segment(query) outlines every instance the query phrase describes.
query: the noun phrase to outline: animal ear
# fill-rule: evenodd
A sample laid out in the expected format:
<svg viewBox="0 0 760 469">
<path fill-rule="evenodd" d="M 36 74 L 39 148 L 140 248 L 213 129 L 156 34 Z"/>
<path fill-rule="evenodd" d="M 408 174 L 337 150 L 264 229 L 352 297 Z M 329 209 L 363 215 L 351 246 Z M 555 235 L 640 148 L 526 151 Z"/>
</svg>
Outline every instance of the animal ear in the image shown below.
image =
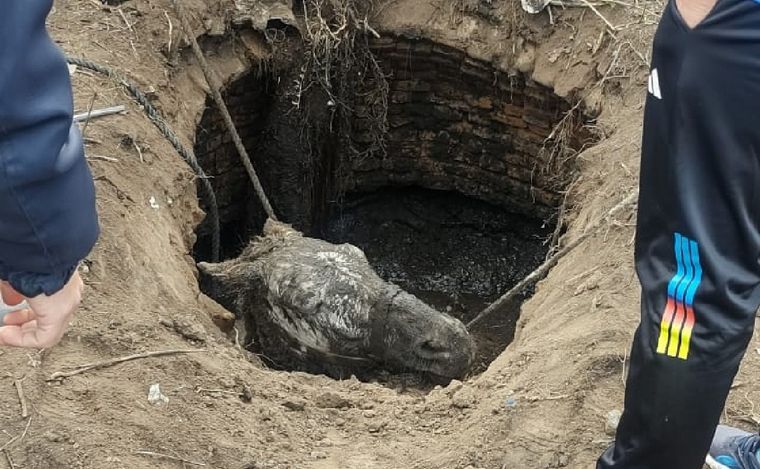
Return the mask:
<svg viewBox="0 0 760 469">
<path fill-rule="evenodd" d="M 202 275 L 214 280 L 227 283 L 250 277 L 252 271 L 255 267 L 255 263 L 237 258 L 218 263 L 198 262 L 197 267 Z"/>
<path fill-rule="evenodd" d="M 214 278 L 227 278 L 227 270 L 223 263 L 217 263 L 199 262 L 197 265 L 199 269 L 202 273 L 210 276 Z"/>
</svg>

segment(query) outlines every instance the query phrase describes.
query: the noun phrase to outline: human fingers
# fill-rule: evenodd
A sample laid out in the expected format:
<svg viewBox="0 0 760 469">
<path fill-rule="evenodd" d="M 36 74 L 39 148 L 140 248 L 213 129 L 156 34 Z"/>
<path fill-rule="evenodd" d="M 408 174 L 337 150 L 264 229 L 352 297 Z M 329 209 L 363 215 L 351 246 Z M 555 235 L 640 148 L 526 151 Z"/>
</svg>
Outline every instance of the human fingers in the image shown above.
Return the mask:
<svg viewBox="0 0 760 469">
<path fill-rule="evenodd" d="M 5 346 L 26 348 L 43 349 L 52 347 L 58 344 L 61 340 L 65 331 L 65 324 L 58 327 L 47 327 L 39 322 L 35 319 L 20 325 L 8 325 L 0 327 L 0 346 Z"/>
<path fill-rule="evenodd" d="M 21 324 L 12 324 L 0 328 L 0 345 L 35 348 L 46 348 L 51 347 L 60 341 L 76 308 L 81 300 L 81 292 L 84 284 L 76 273 L 63 289 L 51 296 L 42 295 L 26 299 L 35 317 L 24 316 L 25 313 L 14 315 L 13 322 L 19 321 Z M 32 320 L 25 322 L 21 321 L 28 318 Z"/>
<path fill-rule="evenodd" d="M 39 349 L 52 347 L 60 341 L 63 334 L 63 328 L 59 329 L 55 328 L 45 327 L 35 320 L 27 323 L 21 326 L 6 326 L 0 327 L 0 345 L 16 347 L 33 348 Z"/>
<path fill-rule="evenodd" d="M 20 325 L 21 328 L 23 332 L 32 331 L 38 328 L 38 320 L 35 319 Z"/>
<path fill-rule="evenodd" d="M 8 282 L 2 281 L 0 284 L 0 292 L 3 301 L 6 305 L 13 306 L 17 305 L 25 299 L 24 296 L 17 292 Z"/>
<path fill-rule="evenodd" d="M 4 317 L 3 321 L 4 325 L 21 325 L 37 318 L 35 314 L 30 308 L 26 308 L 20 310 L 9 313 Z"/>
</svg>

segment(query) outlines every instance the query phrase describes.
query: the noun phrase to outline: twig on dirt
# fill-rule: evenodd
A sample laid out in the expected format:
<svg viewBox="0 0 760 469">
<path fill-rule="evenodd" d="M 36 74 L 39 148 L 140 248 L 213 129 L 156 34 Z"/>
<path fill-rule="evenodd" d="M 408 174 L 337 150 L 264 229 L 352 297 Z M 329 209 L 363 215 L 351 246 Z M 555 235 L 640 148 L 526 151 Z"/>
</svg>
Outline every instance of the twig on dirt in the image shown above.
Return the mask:
<svg viewBox="0 0 760 469">
<path fill-rule="evenodd" d="M 195 393 L 202 394 L 222 394 L 233 395 L 241 398 L 244 394 L 240 392 L 221 389 L 210 389 L 199 387 L 195 389 Z"/>
<path fill-rule="evenodd" d="M 154 457 L 169 459 L 174 461 L 181 462 L 184 464 L 188 464 L 198 466 L 206 466 L 205 463 L 196 462 L 188 459 L 177 456 L 173 456 L 166 454 L 145 450 L 138 450 L 134 452 L 137 454 Z"/>
<path fill-rule="evenodd" d="M 86 114 L 86 119 L 83 121 L 85 122 L 82 130 L 81 135 L 83 139 L 85 138 L 91 115 L 93 111 L 93 107 L 98 94 L 97 91 L 95 91 L 90 102 L 89 106 L 88 111 Z"/>
<path fill-rule="evenodd" d="M 275 221 L 277 218 L 256 172 L 253 167 L 252 162 L 236 128 L 228 109 L 220 92 L 221 87 L 208 64 L 189 23 L 183 8 L 178 0 L 172 0 L 173 5 L 183 31 L 189 42 L 209 87 L 209 91 L 223 118 L 237 150 L 241 161 L 253 185 L 257 195 L 268 217 Z"/>
<path fill-rule="evenodd" d="M 115 114 L 120 114 L 128 109 L 124 106 L 114 106 L 101 109 L 92 110 L 92 105 L 90 105 L 90 111 L 74 115 L 74 122 L 85 122 L 85 124 L 91 120 L 99 117 L 103 117 L 108 116 Z"/>
<path fill-rule="evenodd" d="M 112 10 L 107 5 L 103 5 L 103 4 L 95 0 L 89 0 L 96 8 L 96 9 L 100 10 L 104 10 L 108 11 Z"/>
<path fill-rule="evenodd" d="M 153 357 L 181 354 L 200 353 L 205 351 L 203 348 L 196 350 L 166 350 L 140 353 L 114 359 L 76 366 L 70 371 L 59 371 L 52 374 L 46 381 L 54 381 L 80 374 L 93 370 L 109 367 L 126 362 L 141 359 Z"/>
<path fill-rule="evenodd" d="M 3 454 L 4 454 L 8 463 L 10 469 L 16 469 L 16 467 L 13 462 L 11 458 L 10 454 L 7 450 L 3 450 Z"/>
<path fill-rule="evenodd" d="M 135 34 L 135 32 L 131 24 L 126 17 L 126 16 L 121 8 L 117 8 L 118 12 L 124 22 L 129 30 L 134 34 Z"/>
<path fill-rule="evenodd" d="M 28 419 L 26 426 L 22 434 L 12 438 L 12 439 L 7 442 L 1 447 L 0 446 L 0 451 L 4 451 L 11 446 L 15 442 L 23 440 L 27 434 L 32 420 L 32 419 L 31 415 Z"/>
<path fill-rule="evenodd" d="M 640 51 L 636 49 L 630 41 L 626 41 L 622 44 L 628 45 L 629 47 L 639 59 L 644 66 L 648 67 L 650 62 Z"/>
<path fill-rule="evenodd" d="M 19 402 L 20 400 L 22 418 L 28 418 L 29 414 L 22 383 L 23 379 L 19 380 L 14 380 L 14 385 L 16 389 L 18 396 Z"/>
<path fill-rule="evenodd" d="M 563 395 L 545 396 L 534 396 L 526 397 L 525 400 L 529 402 L 548 401 L 563 400 L 572 397 L 571 395 L 567 394 L 561 394 Z"/>
<path fill-rule="evenodd" d="M 120 161 L 117 158 L 100 155 L 87 155 L 87 159 L 93 159 L 102 160 L 110 162 L 116 162 Z"/>
<path fill-rule="evenodd" d="M 26 354 L 28 358 L 28 365 L 33 368 L 39 368 L 42 363 L 44 357 L 43 353 L 44 349 L 34 352 L 30 352 Z"/>
<path fill-rule="evenodd" d="M 480 313 L 472 320 L 467 324 L 467 328 L 471 329 L 478 323 L 498 310 L 529 286 L 534 284 L 544 278 L 553 267 L 564 257 L 579 245 L 602 227 L 604 222 L 610 219 L 627 206 L 635 201 L 638 194 L 638 190 L 634 189 L 623 198 L 623 200 L 616 205 L 597 221 L 566 246 L 560 250 L 511 289 Z"/>
<path fill-rule="evenodd" d="M 611 31 L 616 32 L 618 31 L 618 28 L 616 27 L 603 15 L 599 11 L 592 3 L 587 0 L 580 0 L 583 4 L 593 11 L 598 17 L 602 19 Z"/>
<path fill-rule="evenodd" d="M 168 36 L 169 36 L 167 48 L 167 55 L 171 55 L 173 36 L 173 24 L 167 11 L 165 9 L 164 12 L 164 16 L 166 17 L 168 24 Z"/>
<path fill-rule="evenodd" d="M 135 148 L 139 156 L 140 161 L 144 163 L 144 159 L 142 151 L 137 143 L 136 139 L 133 138 L 131 139 L 133 147 Z"/>
</svg>

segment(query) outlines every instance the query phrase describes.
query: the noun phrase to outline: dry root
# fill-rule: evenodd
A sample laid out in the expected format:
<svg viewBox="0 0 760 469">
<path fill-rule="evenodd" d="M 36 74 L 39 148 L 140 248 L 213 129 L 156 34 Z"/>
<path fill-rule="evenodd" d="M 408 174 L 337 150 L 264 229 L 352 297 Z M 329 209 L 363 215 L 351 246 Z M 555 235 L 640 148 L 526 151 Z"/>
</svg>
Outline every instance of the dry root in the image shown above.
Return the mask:
<svg viewBox="0 0 760 469">
<path fill-rule="evenodd" d="M 305 26 L 303 33 L 306 45 L 306 57 L 297 82 L 297 92 L 293 103 L 298 109 L 303 103 L 302 96 L 316 87 L 327 96 L 331 133 L 338 136 L 338 147 L 336 154 L 340 156 L 333 169 L 338 180 L 343 180 L 348 172 L 347 165 L 353 159 L 360 159 L 372 155 L 385 155 L 386 148 L 387 120 L 389 86 L 385 74 L 370 48 L 369 40 L 373 37 L 380 38 L 379 33 L 372 28 L 369 22 L 375 4 L 370 0 L 303 0 Z M 354 122 L 365 122 L 365 137 L 359 145 L 352 138 L 355 134 Z M 308 134 L 310 126 L 308 122 L 304 124 L 306 142 L 313 141 L 312 136 Z M 319 151 L 313 148 L 312 153 Z"/>
</svg>

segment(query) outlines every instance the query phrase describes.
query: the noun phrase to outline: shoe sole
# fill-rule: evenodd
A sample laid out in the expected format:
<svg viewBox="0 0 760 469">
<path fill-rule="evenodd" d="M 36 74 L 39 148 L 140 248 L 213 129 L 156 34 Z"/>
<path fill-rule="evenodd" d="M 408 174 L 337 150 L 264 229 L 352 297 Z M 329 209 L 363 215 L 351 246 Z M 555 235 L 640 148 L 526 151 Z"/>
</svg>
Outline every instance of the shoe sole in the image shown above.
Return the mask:
<svg viewBox="0 0 760 469">
<path fill-rule="evenodd" d="M 710 469 L 732 469 L 722 464 L 718 462 L 708 454 L 706 457 L 706 463 Z"/>
</svg>

